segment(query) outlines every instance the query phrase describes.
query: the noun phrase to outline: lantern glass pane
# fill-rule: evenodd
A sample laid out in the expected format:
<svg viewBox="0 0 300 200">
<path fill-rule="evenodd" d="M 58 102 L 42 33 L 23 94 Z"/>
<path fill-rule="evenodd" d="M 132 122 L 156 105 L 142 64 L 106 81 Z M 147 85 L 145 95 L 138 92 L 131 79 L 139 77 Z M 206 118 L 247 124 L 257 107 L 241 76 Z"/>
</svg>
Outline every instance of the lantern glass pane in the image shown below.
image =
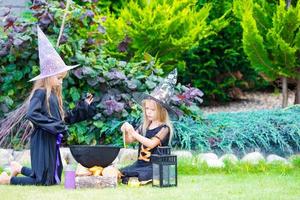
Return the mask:
<svg viewBox="0 0 300 200">
<path fill-rule="evenodd" d="M 174 165 L 170 165 L 170 184 L 172 185 L 176 185 L 176 166 Z"/>
<path fill-rule="evenodd" d="M 170 177 L 170 165 L 163 165 L 163 184 L 164 186 L 168 186 L 170 183 L 170 179 L 169 181 Z"/>
<path fill-rule="evenodd" d="M 159 164 L 157 164 L 153 163 L 153 185 L 158 186 L 160 186 L 160 175 L 159 171 L 160 172 L 159 168 Z"/>
</svg>

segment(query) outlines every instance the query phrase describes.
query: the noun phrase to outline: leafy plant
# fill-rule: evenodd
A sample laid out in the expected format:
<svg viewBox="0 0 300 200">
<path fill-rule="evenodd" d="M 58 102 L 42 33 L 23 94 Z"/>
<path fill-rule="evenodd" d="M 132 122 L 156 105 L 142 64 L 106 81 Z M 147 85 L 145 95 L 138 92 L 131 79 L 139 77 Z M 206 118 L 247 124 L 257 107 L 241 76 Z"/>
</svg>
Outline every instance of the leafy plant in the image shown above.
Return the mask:
<svg viewBox="0 0 300 200">
<path fill-rule="evenodd" d="M 202 89 L 205 94 L 204 101 L 207 104 L 211 104 L 238 99 L 242 96 L 244 90 L 257 89 L 265 88 L 269 84 L 261 78 L 258 75 L 251 67 L 249 62 L 243 50 L 242 43 L 242 28 L 238 20 L 234 15 L 232 11 L 232 0 L 215 0 L 211 1 L 203 0 L 198 0 L 196 6 L 201 7 L 210 1 L 213 7 L 210 11 L 207 21 L 209 23 L 225 14 L 229 22 L 228 25 L 218 32 L 207 37 L 196 46 L 191 48 L 184 53 L 184 59 L 186 63 L 186 67 L 181 69 L 180 73 L 180 79 L 183 84 L 189 84 Z"/>
<path fill-rule="evenodd" d="M 70 128 L 71 134 L 69 138 L 69 143 L 112 143 L 122 145 L 121 134 L 119 128 L 124 121 L 129 121 L 137 127 L 140 121 L 141 111 L 139 107 L 133 102 L 132 95 L 133 91 L 149 92 L 163 79 L 150 69 L 153 68 L 154 62 L 150 63 L 146 62 L 134 63 L 127 63 L 124 61 L 118 61 L 112 58 L 107 58 L 102 60 L 102 66 L 108 67 L 109 71 L 94 69 L 93 74 L 85 73 L 86 68 L 80 68 L 74 71 L 74 75 L 79 79 L 78 84 L 81 82 L 88 82 L 92 78 L 96 79 L 89 91 L 95 94 L 96 98 L 96 102 L 98 109 L 98 113 L 94 118 L 93 122 L 88 122 L 88 124 L 80 125 L 76 125 Z M 186 107 L 186 109 L 181 109 L 183 114 L 189 112 L 189 108 L 201 104 L 203 93 L 199 90 L 195 88 L 178 85 L 176 89 L 176 93 L 171 104 L 179 108 Z M 150 76 L 146 76 L 147 71 L 142 72 L 137 70 L 142 67 L 149 70 Z M 85 129 L 80 129 L 81 126 L 90 127 Z"/>
<path fill-rule="evenodd" d="M 199 122 L 195 121 L 188 117 L 184 117 L 180 121 L 174 122 L 175 132 L 173 143 L 173 145 L 184 149 L 198 150 L 202 152 L 213 151 L 217 153 L 222 153 L 227 152 L 239 155 L 258 150 L 264 153 L 274 153 L 280 155 L 289 155 L 300 151 L 300 142 L 299 133 L 300 129 L 298 121 L 299 121 L 299 106 L 295 106 L 287 109 L 272 110 L 232 113 L 225 113 L 211 114 L 204 118 Z"/>
<path fill-rule="evenodd" d="M 60 54 L 68 65 L 80 63 L 81 67 L 70 72 L 68 77 L 63 84 L 64 89 L 63 93 L 66 109 L 71 109 L 75 107 L 77 101 L 83 98 L 87 92 L 94 94 L 98 112 L 94 119 L 70 126 L 69 130 L 70 134 L 68 140 L 68 144 L 105 144 L 109 143 L 122 144 L 122 138 L 119 129 L 120 124 L 128 120 L 134 124 L 138 124 L 141 111 L 132 100 L 132 94 L 134 91 L 149 92 L 159 83 L 163 74 L 160 64 L 155 62 L 154 58 L 150 56 L 146 56 L 146 60 L 141 60 L 137 62 L 129 62 L 117 59 L 112 57 L 103 51 L 102 45 L 105 41 L 103 35 L 106 31 L 102 24 L 105 19 L 101 14 L 101 9 L 90 2 L 86 2 L 82 5 L 71 3 L 65 26 L 58 50 Z M 21 73 L 23 74 L 24 66 L 27 66 L 26 76 L 23 76 L 20 80 L 20 88 L 16 87 L 16 80 L 12 79 L 10 84 L 1 85 L 1 90 L 6 96 L 0 96 L 5 106 L 12 105 L 4 110 L 6 112 L 16 107 L 19 102 L 23 102 L 25 98 L 29 93 L 29 86 L 27 81 L 38 74 L 39 70 L 37 64 L 38 59 L 37 55 L 35 26 L 37 21 L 51 41 L 55 44 L 61 25 L 61 17 L 65 8 L 64 4 L 56 1 L 34 1 L 31 7 L 31 11 L 26 13 L 3 31 L 2 37 L 4 42 L 11 42 L 8 36 L 11 32 L 17 35 L 14 27 L 21 23 L 26 29 L 26 34 L 32 37 L 26 42 L 24 47 L 15 51 L 15 47 L 11 45 L 9 51 L 5 54 L 1 60 L 1 77 L 4 77 L 6 83 L 10 75 Z M 200 90 L 190 87 L 185 87 L 178 84 L 176 92 L 181 97 L 172 103 L 179 108 L 183 107 L 186 109 L 181 112 L 189 111 L 188 105 L 198 105 L 202 102 L 201 98 L 203 94 Z M 10 147 L 12 138 L 19 139 L 22 145 L 28 141 L 28 130 L 24 131 L 26 126 L 18 126 L 12 130 L 1 127 L 2 130 L 7 130 L 0 133 L 0 144 Z M 24 61 L 15 56 L 24 54 L 28 55 Z M 23 116 L 26 111 L 26 105 L 19 110 L 23 114 L 18 116 Z M 15 67 L 11 69 L 7 62 L 11 62 Z M 14 92 L 9 91 L 8 86 L 12 88 Z M 8 131 L 12 131 L 11 135 Z M 11 57 L 15 58 L 10 60 Z"/>
<path fill-rule="evenodd" d="M 155 57 L 165 68 L 169 69 L 176 66 L 184 65 L 182 57 L 182 53 L 207 37 L 225 27 L 228 23 L 224 18 L 217 19 L 208 24 L 206 20 L 212 7 L 211 4 L 206 4 L 199 10 L 195 9 L 195 1 L 185 0 L 174 0 L 168 1 L 164 0 L 152 1 L 143 0 L 141 1 L 130 1 L 125 7 L 121 9 L 119 16 L 115 18 L 114 14 L 107 15 L 103 25 L 106 29 L 105 38 L 108 40 L 104 48 L 113 55 L 117 55 L 122 58 L 139 60 L 144 57 L 145 52 Z"/>
<path fill-rule="evenodd" d="M 283 107 L 287 106 L 287 79 L 292 79 L 299 80 L 300 74 L 299 71 L 299 61 L 298 57 L 300 50 L 299 43 L 300 45 L 300 18 L 299 16 L 300 4 L 299 0 L 295 6 L 287 6 L 286 1 L 280 0 L 278 4 L 271 4 L 264 1 L 252 1 L 235 1 L 235 10 L 236 16 L 240 18 L 243 29 L 243 48 L 249 59 L 253 68 L 258 72 L 266 79 L 271 81 L 280 78 L 282 79 Z M 300 93 L 300 86 L 298 85 L 296 94 Z M 297 99 L 296 103 L 299 103 L 300 99 Z M 300 80 L 296 82 L 300 85 Z"/>
</svg>

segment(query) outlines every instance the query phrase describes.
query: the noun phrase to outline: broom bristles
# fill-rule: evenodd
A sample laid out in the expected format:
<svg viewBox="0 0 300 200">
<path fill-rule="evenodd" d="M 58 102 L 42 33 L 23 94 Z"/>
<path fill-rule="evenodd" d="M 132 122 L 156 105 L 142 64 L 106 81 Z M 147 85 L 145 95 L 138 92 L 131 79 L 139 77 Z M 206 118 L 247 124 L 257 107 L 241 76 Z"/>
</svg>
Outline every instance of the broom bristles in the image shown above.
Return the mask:
<svg viewBox="0 0 300 200">
<path fill-rule="evenodd" d="M 0 146 L 6 147 L 10 147 L 10 143 L 7 139 L 12 138 L 20 133 L 22 133 L 21 144 L 25 144 L 26 140 L 30 134 L 32 129 L 30 127 L 29 121 L 25 118 L 29 102 L 28 98 L 25 102 L 16 109 L 12 111 L 5 115 L 4 120 L 3 118 L 0 122 Z"/>
</svg>

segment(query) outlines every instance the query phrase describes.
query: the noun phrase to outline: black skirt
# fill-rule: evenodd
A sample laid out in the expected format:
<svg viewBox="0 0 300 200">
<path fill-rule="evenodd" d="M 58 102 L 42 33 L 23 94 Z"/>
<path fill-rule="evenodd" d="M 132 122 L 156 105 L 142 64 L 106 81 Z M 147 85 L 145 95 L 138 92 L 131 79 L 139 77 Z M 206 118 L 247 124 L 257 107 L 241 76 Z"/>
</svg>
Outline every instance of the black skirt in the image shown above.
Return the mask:
<svg viewBox="0 0 300 200">
<path fill-rule="evenodd" d="M 137 160 L 136 162 L 131 165 L 121 169 L 122 175 L 123 173 L 122 179 L 122 183 L 127 184 L 130 177 L 137 177 L 139 181 L 148 181 L 152 179 L 152 173 L 153 175 L 152 167 L 152 163 L 150 162 L 146 162 L 141 160 Z"/>
</svg>

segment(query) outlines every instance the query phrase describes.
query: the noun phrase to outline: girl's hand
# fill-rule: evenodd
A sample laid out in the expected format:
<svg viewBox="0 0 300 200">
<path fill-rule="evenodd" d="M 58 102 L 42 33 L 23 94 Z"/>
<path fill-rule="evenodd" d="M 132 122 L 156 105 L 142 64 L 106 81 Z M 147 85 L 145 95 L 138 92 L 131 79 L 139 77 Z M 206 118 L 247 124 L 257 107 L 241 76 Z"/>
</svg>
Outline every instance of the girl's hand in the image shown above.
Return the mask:
<svg viewBox="0 0 300 200">
<path fill-rule="evenodd" d="M 132 134 L 133 132 L 130 132 L 133 130 L 134 131 L 133 126 L 127 122 L 126 122 L 121 126 L 121 130 L 123 134 L 124 147 L 126 147 L 126 143 L 127 144 L 131 143 L 135 141 L 135 139 Z"/>
<path fill-rule="evenodd" d="M 126 126 L 126 131 L 132 135 L 135 131 L 134 127 L 130 124 L 128 122 L 127 128 Z"/>
<path fill-rule="evenodd" d="M 127 132 L 127 129 L 130 124 L 127 122 L 123 123 L 123 125 L 121 127 L 121 131 L 123 132 Z"/>
<path fill-rule="evenodd" d="M 127 122 L 123 123 L 123 124 L 120 129 L 121 129 L 121 132 L 126 132 L 126 124 L 125 123 Z"/>
<path fill-rule="evenodd" d="M 89 93 L 87 93 L 87 95 L 85 99 L 85 102 L 90 105 L 93 101 L 94 99 L 93 100 L 93 95 Z"/>
</svg>

